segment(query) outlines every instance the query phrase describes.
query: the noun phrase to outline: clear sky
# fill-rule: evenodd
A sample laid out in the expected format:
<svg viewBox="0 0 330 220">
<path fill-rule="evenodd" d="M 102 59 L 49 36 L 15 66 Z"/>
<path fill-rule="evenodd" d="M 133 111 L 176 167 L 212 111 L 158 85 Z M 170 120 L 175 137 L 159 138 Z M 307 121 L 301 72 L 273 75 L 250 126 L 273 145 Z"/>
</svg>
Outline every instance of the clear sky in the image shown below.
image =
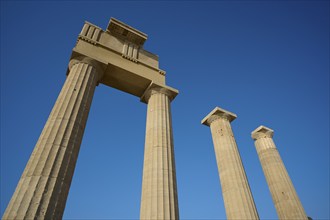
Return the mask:
<svg viewBox="0 0 330 220">
<path fill-rule="evenodd" d="M 167 84 L 181 92 L 172 103 L 172 113 L 180 215 L 181 219 L 225 219 L 225 213 L 210 129 L 199 122 L 216 106 L 234 112 L 239 117 L 231 123 L 259 214 L 262 219 L 277 219 L 276 213 L 250 133 L 261 124 L 275 129 L 274 140 L 307 214 L 315 219 L 329 219 L 329 1 L 100 1 L 1 1 L 1 207 L 1 217 L 7 205 L 64 82 L 70 55 L 84 22 L 88 21 L 104 29 L 112 16 L 149 35 L 144 48 L 160 56 L 160 68 L 166 71 Z M 100 84 L 96 89 L 63 219 L 139 219 L 145 131 L 146 107 L 138 98 Z"/>
</svg>

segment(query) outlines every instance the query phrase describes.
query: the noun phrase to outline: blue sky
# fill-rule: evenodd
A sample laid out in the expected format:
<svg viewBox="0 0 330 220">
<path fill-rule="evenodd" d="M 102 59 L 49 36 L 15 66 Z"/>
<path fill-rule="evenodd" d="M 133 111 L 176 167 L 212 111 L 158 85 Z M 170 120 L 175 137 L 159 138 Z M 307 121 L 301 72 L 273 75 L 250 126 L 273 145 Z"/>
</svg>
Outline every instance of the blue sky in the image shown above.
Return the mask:
<svg viewBox="0 0 330 220">
<path fill-rule="evenodd" d="M 112 16 L 148 34 L 144 48 L 160 56 L 160 68 L 167 72 L 167 84 L 181 92 L 172 103 L 172 113 L 180 215 L 181 219 L 225 219 L 225 213 L 211 135 L 209 128 L 199 123 L 216 105 L 235 113 L 239 117 L 231 123 L 259 214 L 262 219 L 277 219 L 276 213 L 250 133 L 261 124 L 275 130 L 274 140 L 307 214 L 315 219 L 329 219 L 329 1 L 323 1 L 86 1 L 1 1 L 1 202 L 1 217 L 4 212 L 65 79 L 65 74 L 71 53 L 84 22 L 88 21 L 104 29 Z M 139 219 L 146 114 L 146 105 L 136 97 L 100 84 L 96 89 L 63 219 Z"/>
</svg>

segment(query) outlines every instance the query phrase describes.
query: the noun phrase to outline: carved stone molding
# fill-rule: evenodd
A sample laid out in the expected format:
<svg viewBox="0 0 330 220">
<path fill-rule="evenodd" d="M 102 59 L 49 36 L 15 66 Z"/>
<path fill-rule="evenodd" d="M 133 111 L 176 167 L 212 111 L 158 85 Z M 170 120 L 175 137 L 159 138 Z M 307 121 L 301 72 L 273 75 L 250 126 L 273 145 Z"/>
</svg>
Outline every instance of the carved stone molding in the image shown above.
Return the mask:
<svg viewBox="0 0 330 220">
<path fill-rule="evenodd" d="M 237 117 L 237 115 L 233 113 L 223 109 L 219 107 L 217 107 L 209 113 L 201 122 L 203 124 L 207 126 L 210 126 L 211 123 L 218 119 L 222 118 L 228 120 L 230 122 L 236 119 Z"/>
<path fill-rule="evenodd" d="M 98 75 L 98 80 L 99 82 L 102 78 L 104 74 L 105 67 L 102 64 L 95 60 L 89 57 L 81 56 L 78 57 L 72 58 L 69 63 L 69 65 L 68 67 L 70 71 L 74 65 L 78 63 L 86 63 L 94 67 L 95 68 Z"/>
<path fill-rule="evenodd" d="M 153 95 L 159 93 L 164 94 L 169 97 L 170 100 L 172 101 L 176 96 L 179 93 L 178 90 L 175 89 L 168 86 L 155 84 L 156 83 L 151 83 L 145 91 L 144 93 L 141 97 L 141 101 L 145 103 L 148 103 L 149 98 Z"/>
<path fill-rule="evenodd" d="M 258 128 L 254 130 L 251 134 L 252 139 L 256 140 L 262 138 L 272 138 L 274 133 L 275 132 L 271 129 L 267 127 L 263 126 L 259 126 Z"/>
<path fill-rule="evenodd" d="M 139 46 L 143 46 L 144 43 L 147 39 L 147 35 L 144 33 L 120 21 L 114 18 L 111 18 L 109 24 L 107 28 L 107 32 L 108 32 L 112 35 L 122 39 L 133 43 Z"/>
<path fill-rule="evenodd" d="M 78 37 L 78 38 L 86 41 L 95 45 L 97 45 L 100 37 L 101 32 L 103 32 L 104 31 L 100 28 L 86 21 L 81 32 Z"/>
</svg>

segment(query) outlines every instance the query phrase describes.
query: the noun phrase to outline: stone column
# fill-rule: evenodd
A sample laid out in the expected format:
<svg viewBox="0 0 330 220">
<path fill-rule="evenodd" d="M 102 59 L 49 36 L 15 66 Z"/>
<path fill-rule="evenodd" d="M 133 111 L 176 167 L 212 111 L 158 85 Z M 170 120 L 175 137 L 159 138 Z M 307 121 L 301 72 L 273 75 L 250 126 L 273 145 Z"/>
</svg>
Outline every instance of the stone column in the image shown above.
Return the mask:
<svg viewBox="0 0 330 220">
<path fill-rule="evenodd" d="M 148 103 L 147 112 L 145 147 L 141 202 L 140 215 L 140 220 L 155 219 L 179 219 L 175 164 L 173 142 L 171 115 L 170 103 L 178 93 L 178 91 L 169 87 L 152 84 L 141 98 L 142 101 Z"/>
<path fill-rule="evenodd" d="M 87 58 L 70 61 L 70 71 L 55 104 L 33 151 L 7 208 L 2 219 L 61 219 L 63 214 L 80 147 L 95 88 L 103 73 L 100 70 L 95 62 Z"/>
<path fill-rule="evenodd" d="M 234 114 L 218 107 L 216 107 L 213 111 L 202 120 L 202 124 L 210 126 L 213 140 L 220 180 L 227 219 L 259 219 L 253 198 L 240 156 L 230 124 L 237 116 Z"/>
<path fill-rule="evenodd" d="M 279 219 L 305 219 L 307 220 L 307 216 L 295 190 L 290 178 L 272 138 L 274 131 L 264 126 L 260 126 L 252 132 L 252 137 L 255 141 L 255 145 L 260 161 L 268 186 L 272 196 L 273 201 L 275 205 Z"/>
</svg>

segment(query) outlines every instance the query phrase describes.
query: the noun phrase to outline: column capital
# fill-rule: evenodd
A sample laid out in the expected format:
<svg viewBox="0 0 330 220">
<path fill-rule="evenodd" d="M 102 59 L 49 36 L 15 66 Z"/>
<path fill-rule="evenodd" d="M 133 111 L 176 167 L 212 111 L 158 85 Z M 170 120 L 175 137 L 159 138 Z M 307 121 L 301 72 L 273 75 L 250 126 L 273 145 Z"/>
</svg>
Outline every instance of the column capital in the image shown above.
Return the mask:
<svg viewBox="0 0 330 220">
<path fill-rule="evenodd" d="M 85 63 L 90 65 L 94 67 L 99 75 L 98 78 L 99 81 L 103 76 L 105 68 L 104 67 L 101 63 L 89 57 L 83 56 L 79 56 L 77 57 L 71 58 L 68 66 L 68 71 L 67 75 L 69 72 L 75 64 L 81 63 Z"/>
<path fill-rule="evenodd" d="M 267 137 L 272 138 L 274 133 L 275 132 L 271 129 L 265 126 L 262 125 L 260 126 L 253 131 L 252 131 L 251 135 L 252 139 L 256 140 L 258 139 Z"/>
<path fill-rule="evenodd" d="M 236 119 L 237 117 L 237 115 L 233 113 L 223 109 L 219 107 L 215 107 L 201 122 L 201 124 L 203 124 L 207 126 L 210 126 L 212 122 L 220 118 L 222 118 L 226 119 L 230 122 Z"/>
<path fill-rule="evenodd" d="M 141 102 L 148 103 L 149 98 L 154 94 L 161 93 L 167 95 L 170 99 L 171 101 L 176 97 L 179 92 L 179 91 L 171 87 L 164 85 L 160 85 L 152 82 L 147 88 L 144 93 L 140 98 Z"/>
</svg>

